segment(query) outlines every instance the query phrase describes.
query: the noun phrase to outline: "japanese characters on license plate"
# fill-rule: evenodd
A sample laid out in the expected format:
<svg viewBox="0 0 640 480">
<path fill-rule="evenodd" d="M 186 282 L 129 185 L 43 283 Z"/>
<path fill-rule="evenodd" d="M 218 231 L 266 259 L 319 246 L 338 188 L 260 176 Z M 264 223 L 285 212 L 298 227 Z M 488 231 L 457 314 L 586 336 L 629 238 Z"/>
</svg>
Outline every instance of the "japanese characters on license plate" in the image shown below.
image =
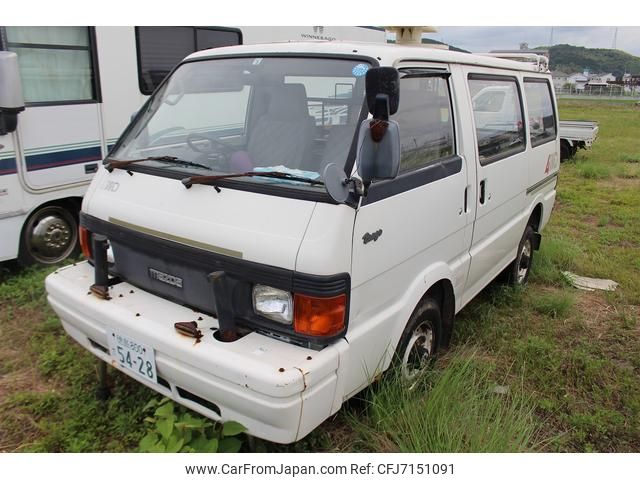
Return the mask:
<svg viewBox="0 0 640 480">
<path fill-rule="evenodd" d="M 154 350 L 150 347 L 139 342 L 129 337 L 113 331 L 108 331 L 108 344 L 111 357 L 122 367 L 135 373 L 152 382 L 157 382 L 157 377 Z"/>
</svg>

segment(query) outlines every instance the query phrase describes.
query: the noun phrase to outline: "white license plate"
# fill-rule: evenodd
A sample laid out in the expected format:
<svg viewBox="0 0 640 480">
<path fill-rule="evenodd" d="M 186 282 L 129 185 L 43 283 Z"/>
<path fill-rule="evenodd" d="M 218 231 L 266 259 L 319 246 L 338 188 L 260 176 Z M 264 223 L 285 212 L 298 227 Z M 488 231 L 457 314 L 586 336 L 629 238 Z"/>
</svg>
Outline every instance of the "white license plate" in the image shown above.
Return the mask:
<svg viewBox="0 0 640 480">
<path fill-rule="evenodd" d="M 154 349 L 129 337 L 113 331 L 108 331 L 108 343 L 111 357 L 122 367 L 133 372 L 149 381 L 157 382 L 157 378 Z"/>
</svg>

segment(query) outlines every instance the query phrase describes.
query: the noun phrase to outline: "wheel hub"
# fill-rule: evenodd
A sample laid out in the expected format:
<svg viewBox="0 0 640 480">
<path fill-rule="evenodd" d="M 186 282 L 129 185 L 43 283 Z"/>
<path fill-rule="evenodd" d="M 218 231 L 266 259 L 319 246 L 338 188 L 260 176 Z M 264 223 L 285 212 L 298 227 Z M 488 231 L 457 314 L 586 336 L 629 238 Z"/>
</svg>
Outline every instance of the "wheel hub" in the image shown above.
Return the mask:
<svg viewBox="0 0 640 480">
<path fill-rule="evenodd" d="M 431 353 L 433 338 L 433 331 L 428 323 L 422 323 L 414 330 L 413 334 L 408 343 L 402 359 L 402 372 L 404 377 L 409 380 L 414 379 L 427 365 L 431 357 Z"/>
<path fill-rule="evenodd" d="M 52 215 L 47 215 L 37 221 L 32 230 L 31 235 L 31 251 L 34 256 L 49 258 L 56 258 L 62 255 L 71 245 L 73 234 L 68 223 L 58 216 Z"/>
<path fill-rule="evenodd" d="M 527 239 L 523 246 L 518 265 L 517 283 L 523 283 L 528 271 L 530 267 L 532 246 L 530 241 L 531 240 Z"/>
</svg>

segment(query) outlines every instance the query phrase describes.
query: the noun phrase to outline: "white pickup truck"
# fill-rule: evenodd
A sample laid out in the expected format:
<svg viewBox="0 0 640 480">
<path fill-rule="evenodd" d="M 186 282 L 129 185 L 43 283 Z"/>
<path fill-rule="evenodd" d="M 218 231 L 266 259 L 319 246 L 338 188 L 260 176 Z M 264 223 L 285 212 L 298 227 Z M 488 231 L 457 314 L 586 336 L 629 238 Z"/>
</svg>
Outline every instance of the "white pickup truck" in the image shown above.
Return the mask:
<svg viewBox="0 0 640 480">
<path fill-rule="evenodd" d="M 570 159 L 574 156 L 579 148 L 586 149 L 590 149 L 593 143 L 597 138 L 599 130 L 599 124 L 595 121 L 581 121 L 567 120 L 565 121 L 559 121 L 560 151 L 562 160 Z"/>
</svg>

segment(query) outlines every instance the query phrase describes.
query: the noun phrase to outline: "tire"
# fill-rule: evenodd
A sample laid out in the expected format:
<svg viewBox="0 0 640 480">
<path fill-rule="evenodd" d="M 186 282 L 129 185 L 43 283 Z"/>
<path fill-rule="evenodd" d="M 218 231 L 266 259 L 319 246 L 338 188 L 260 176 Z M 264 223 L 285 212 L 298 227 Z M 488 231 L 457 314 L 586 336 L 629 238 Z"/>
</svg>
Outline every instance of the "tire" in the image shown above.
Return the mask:
<svg viewBox="0 0 640 480">
<path fill-rule="evenodd" d="M 531 225 L 527 225 L 524 233 L 518 247 L 516 258 L 507 269 L 508 273 L 507 281 L 509 285 L 515 286 L 518 285 L 525 285 L 528 279 L 532 265 L 535 241 L 534 230 Z"/>
<path fill-rule="evenodd" d="M 437 352 L 441 337 L 442 326 L 441 309 L 437 301 L 428 297 L 421 301 L 412 314 L 399 341 L 394 360 L 395 367 L 399 369 L 401 374 L 404 379 L 411 381 L 421 374 L 433 361 Z"/>
<path fill-rule="evenodd" d="M 79 254 L 78 224 L 76 212 L 59 205 L 50 205 L 39 208 L 26 221 L 21 234 L 19 256 L 18 260 L 22 265 L 27 266 L 36 264 L 51 265 L 59 263 L 70 257 Z"/>
<path fill-rule="evenodd" d="M 571 158 L 572 156 L 571 152 L 572 150 L 570 145 L 565 141 L 561 141 L 560 146 L 560 157 L 561 161 L 567 160 Z"/>
</svg>

